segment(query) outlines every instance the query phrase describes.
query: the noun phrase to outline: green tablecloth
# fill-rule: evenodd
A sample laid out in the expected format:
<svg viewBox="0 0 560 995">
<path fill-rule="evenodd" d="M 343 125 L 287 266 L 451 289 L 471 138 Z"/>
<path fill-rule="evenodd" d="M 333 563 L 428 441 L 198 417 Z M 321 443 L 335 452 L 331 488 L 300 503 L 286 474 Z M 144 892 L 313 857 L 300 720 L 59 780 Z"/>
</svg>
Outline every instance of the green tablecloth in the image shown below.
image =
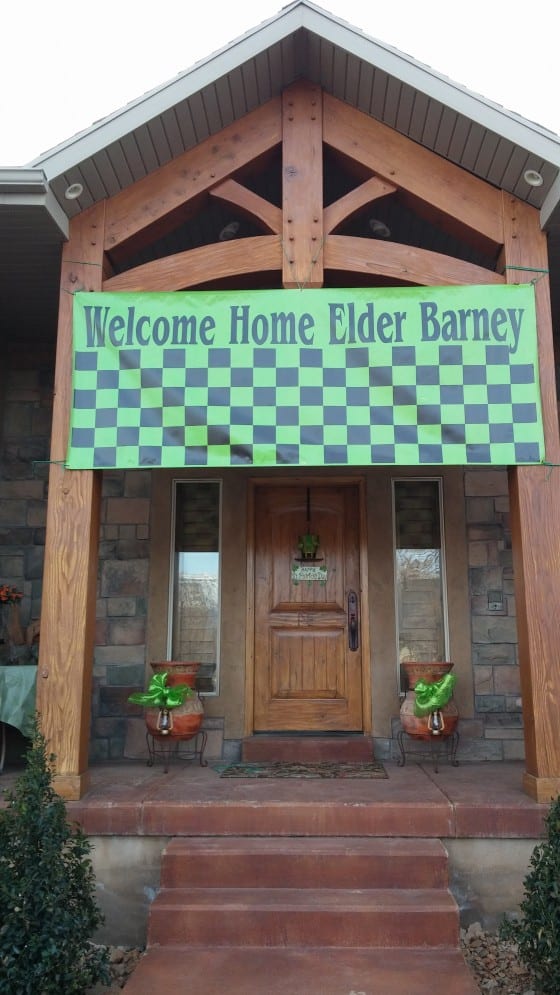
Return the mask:
<svg viewBox="0 0 560 995">
<path fill-rule="evenodd" d="M 0 666 L 0 721 L 16 727 L 24 736 L 31 736 L 33 731 L 33 720 L 36 708 L 36 687 L 37 665 L 14 665 L 12 666 Z"/>
</svg>

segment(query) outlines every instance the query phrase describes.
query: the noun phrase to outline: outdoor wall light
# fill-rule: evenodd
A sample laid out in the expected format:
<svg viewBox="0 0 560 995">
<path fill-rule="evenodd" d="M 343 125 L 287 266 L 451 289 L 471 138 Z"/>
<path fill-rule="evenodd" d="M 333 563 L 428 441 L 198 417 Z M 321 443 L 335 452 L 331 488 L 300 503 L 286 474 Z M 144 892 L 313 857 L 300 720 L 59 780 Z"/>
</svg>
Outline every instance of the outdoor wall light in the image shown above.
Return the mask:
<svg viewBox="0 0 560 995">
<path fill-rule="evenodd" d="M 66 199 L 71 200 L 75 200 L 79 198 L 83 193 L 83 186 L 80 182 L 76 182 L 69 185 L 66 189 L 64 195 Z"/>
<path fill-rule="evenodd" d="M 488 590 L 487 595 L 488 610 L 498 612 L 503 611 L 505 607 L 504 602 L 504 593 L 500 590 Z"/>
<path fill-rule="evenodd" d="M 219 234 L 219 241 L 226 241 L 231 240 L 237 238 L 239 231 L 240 227 L 240 223 L 236 221 L 232 221 L 223 228 L 222 229 Z"/>
<path fill-rule="evenodd" d="M 542 186 L 544 181 L 542 175 L 538 171 L 531 169 L 527 169 L 523 174 L 525 182 L 530 186 L 534 187 L 538 187 Z"/>
<path fill-rule="evenodd" d="M 369 225 L 372 235 L 377 238 L 387 239 L 391 237 L 391 230 L 384 222 L 378 219 L 372 218 L 369 221 Z"/>
</svg>

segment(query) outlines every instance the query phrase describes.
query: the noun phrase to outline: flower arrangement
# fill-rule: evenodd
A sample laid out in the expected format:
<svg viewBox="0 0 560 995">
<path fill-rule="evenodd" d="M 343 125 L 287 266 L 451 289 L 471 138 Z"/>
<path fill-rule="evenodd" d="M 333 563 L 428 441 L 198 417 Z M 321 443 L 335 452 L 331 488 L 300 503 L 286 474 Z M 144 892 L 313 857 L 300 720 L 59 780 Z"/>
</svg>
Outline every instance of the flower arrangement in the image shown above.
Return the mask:
<svg viewBox="0 0 560 995">
<path fill-rule="evenodd" d="M 7 584 L 2 584 L 0 587 L 0 605 L 9 604 L 17 604 L 23 597 L 23 593 L 18 590 L 15 586 L 11 586 Z"/>
</svg>

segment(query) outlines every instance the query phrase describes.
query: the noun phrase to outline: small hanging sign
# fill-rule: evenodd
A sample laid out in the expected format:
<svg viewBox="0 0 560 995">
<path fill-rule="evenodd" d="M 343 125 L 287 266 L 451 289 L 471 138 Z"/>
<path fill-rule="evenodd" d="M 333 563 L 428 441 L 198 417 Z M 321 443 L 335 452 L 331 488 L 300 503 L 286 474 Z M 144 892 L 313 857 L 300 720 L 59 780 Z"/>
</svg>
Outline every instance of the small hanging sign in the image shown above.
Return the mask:
<svg viewBox="0 0 560 995">
<path fill-rule="evenodd" d="M 299 561 L 292 564 L 291 578 L 294 585 L 304 582 L 308 583 L 317 582 L 323 585 L 327 582 L 327 566 L 323 563 L 307 563 Z"/>
</svg>

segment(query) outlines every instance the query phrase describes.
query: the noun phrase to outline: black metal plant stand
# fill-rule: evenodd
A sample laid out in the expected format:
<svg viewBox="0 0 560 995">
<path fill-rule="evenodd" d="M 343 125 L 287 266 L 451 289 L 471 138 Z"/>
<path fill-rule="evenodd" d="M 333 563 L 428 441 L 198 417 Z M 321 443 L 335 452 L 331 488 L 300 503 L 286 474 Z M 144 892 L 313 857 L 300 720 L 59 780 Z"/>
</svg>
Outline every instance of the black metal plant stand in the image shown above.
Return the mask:
<svg viewBox="0 0 560 995">
<path fill-rule="evenodd" d="M 154 734 L 148 731 L 146 737 L 149 756 L 147 766 L 151 767 L 159 759 L 163 760 L 164 766 L 164 773 L 167 773 L 171 762 L 177 760 L 186 760 L 195 761 L 197 756 L 201 767 L 207 766 L 207 761 L 203 758 L 207 742 L 207 734 L 205 730 L 200 730 L 187 740 L 175 737 Z M 180 745 L 188 742 L 192 745 L 185 751 Z"/>
<path fill-rule="evenodd" d="M 458 766 L 457 753 L 459 741 L 459 734 L 456 730 L 448 736 L 431 736 L 429 740 L 423 739 L 413 736 L 401 729 L 396 736 L 400 752 L 400 756 L 397 762 L 400 767 L 405 765 L 407 755 L 425 756 L 429 755 L 432 761 L 434 772 L 438 774 L 440 757 L 450 762 L 452 766 Z M 429 743 L 429 750 L 423 749 L 411 749 L 406 745 L 411 741 L 418 743 Z"/>
</svg>

